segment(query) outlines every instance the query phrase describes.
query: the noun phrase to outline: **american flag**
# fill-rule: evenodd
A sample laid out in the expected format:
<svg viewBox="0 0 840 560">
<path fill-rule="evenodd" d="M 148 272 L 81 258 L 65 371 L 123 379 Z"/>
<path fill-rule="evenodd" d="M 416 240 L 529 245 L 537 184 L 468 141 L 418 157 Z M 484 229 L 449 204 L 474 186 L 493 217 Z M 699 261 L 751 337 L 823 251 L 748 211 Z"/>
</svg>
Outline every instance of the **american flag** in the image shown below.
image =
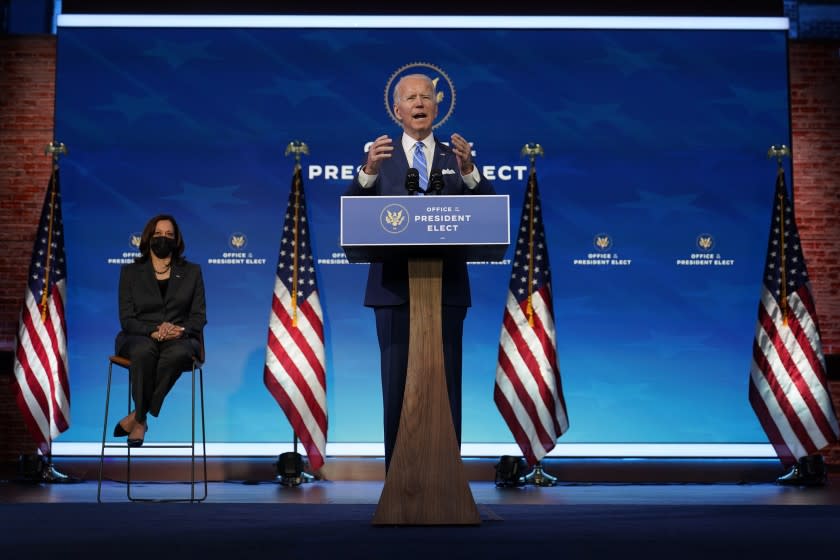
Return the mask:
<svg viewBox="0 0 840 560">
<path fill-rule="evenodd" d="M 840 432 L 828 389 L 824 354 L 822 350 L 815 308 L 793 210 L 786 188 L 783 171 L 780 167 L 777 178 L 765 270 L 756 326 L 749 389 L 749 400 L 763 428 L 781 461 L 787 468 L 793 465 L 802 457 L 816 453 L 826 445 L 837 441 Z"/>
<path fill-rule="evenodd" d="M 318 295 L 314 263 L 311 249 L 301 171 L 298 164 L 294 174 L 285 219 L 278 260 L 270 318 L 264 375 L 264 383 L 281 407 L 307 453 L 310 467 L 317 471 L 324 463 L 327 429 L 327 411 L 323 317 Z"/>
<path fill-rule="evenodd" d="M 556 441 L 568 428 L 568 420 L 558 368 L 549 261 L 535 168 L 531 167 L 528 188 L 519 227 L 508 294 L 500 338 L 494 395 L 494 400 L 528 463 L 534 465 L 553 449 Z"/>
<path fill-rule="evenodd" d="M 27 288 L 20 315 L 15 357 L 13 366 L 17 390 L 16 399 L 28 430 L 44 455 L 51 455 L 52 441 L 70 426 L 70 388 L 68 380 L 66 326 L 65 318 L 66 268 L 58 168 L 54 166 L 42 210 L 29 269 Z"/>
</svg>

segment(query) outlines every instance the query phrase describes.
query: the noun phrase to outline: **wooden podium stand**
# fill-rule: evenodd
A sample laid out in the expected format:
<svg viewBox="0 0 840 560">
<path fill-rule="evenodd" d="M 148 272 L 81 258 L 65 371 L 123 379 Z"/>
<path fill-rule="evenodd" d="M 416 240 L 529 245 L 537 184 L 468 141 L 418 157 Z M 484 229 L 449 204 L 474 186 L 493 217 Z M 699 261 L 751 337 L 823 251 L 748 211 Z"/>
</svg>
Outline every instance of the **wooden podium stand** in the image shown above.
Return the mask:
<svg viewBox="0 0 840 560">
<path fill-rule="evenodd" d="M 473 261 L 502 259 L 510 243 L 508 195 L 428 196 L 346 196 L 341 199 L 341 244 L 350 262 L 371 262 L 393 258 L 408 258 L 410 322 L 408 367 L 399 428 L 383 490 L 372 523 L 376 525 L 477 525 L 481 522 L 464 470 L 452 420 L 445 377 L 442 334 L 442 258 L 449 257 Z M 458 224 L 439 227 L 432 224 Z"/>
<path fill-rule="evenodd" d="M 441 316 L 441 287 L 442 261 L 438 259 L 410 259 L 409 263 L 410 323 L 408 370 L 398 433 L 384 487 L 373 520 L 373 525 L 478 525 L 480 518 L 463 467 L 450 409 L 444 369 Z"/>
</svg>

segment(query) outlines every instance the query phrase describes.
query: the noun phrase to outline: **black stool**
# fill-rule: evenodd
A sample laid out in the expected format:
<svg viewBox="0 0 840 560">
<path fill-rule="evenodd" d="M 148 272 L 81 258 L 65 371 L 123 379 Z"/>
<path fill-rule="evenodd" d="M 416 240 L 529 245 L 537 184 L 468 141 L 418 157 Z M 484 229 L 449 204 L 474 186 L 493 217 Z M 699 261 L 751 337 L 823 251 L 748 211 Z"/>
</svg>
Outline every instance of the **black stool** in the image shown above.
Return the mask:
<svg viewBox="0 0 840 560">
<path fill-rule="evenodd" d="M 105 412 L 98 478 L 97 501 L 102 504 L 101 493 L 105 452 L 106 448 L 122 448 L 127 450 L 127 456 L 126 487 L 128 500 L 136 502 L 200 502 L 205 500 L 207 496 L 207 469 L 203 377 L 204 346 L 202 337 L 200 341 L 200 356 L 194 356 L 190 371 L 192 381 L 191 406 L 191 442 L 187 444 L 169 444 L 165 445 L 143 444 L 144 448 L 174 449 L 181 448 L 191 449 L 190 480 L 190 497 L 176 498 L 140 498 L 132 496 L 131 487 L 131 448 L 125 443 L 106 443 L 113 366 L 117 365 L 129 371 L 131 361 L 124 357 L 113 355 L 109 357 L 108 376 L 106 394 Z M 200 497 L 196 497 L 196 487 L 197 483 L 195 474 L 196 458 L 196 421 L 195 417 L 196 397 L 196 373 L 198 373 L 200 410 L 201 414 L 201 455 L 203 467 L 203 493 Z M 131 411 L 131 381 L 129 373 L 128 388 L 128 410 Z"/>
</svg>

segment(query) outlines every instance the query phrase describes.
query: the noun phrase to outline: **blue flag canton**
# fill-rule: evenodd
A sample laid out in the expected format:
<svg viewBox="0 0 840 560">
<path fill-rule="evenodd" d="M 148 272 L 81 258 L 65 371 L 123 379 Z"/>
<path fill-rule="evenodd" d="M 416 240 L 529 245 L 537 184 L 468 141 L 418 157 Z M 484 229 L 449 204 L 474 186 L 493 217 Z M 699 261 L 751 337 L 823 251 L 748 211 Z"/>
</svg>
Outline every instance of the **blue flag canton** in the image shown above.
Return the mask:
<svg viewBox="0 0 840 560">
<path fill-rule="evenodd" d="M 30 291 L 36 299 L 40 298 L 46 288 L 48 295 L 54 285 L 66 277 L 66 268 L 60 193 L 57 170 L 50 182 L 50 187 L 46 194 L 39 223 L 30 264 L 28 283 Z"/>
<path fill-rule="evenodd" d="M 302 182 L 297 174 L 289 196 L 280 246 L 276 273 L 278 280 L 282 281 L 289 292 L 297 291 L 297 298 L 303 300 L 307 299 L 312 292 L 317 290 L 314 262 L 311 249 L 305 200 Z M 295 255 L 297 251 L 297 283 L 295 286 Z M 297 227 L 294 219 L 297 214 Z M 298 197 L 295 192 L 296 187 L 299 193 Z"/>
<path fill-rule="evenodd" d="M 787 191 L 784 180 L 784 176 L 780 174 L 777 180 L 773 213 L 766 265 L 764 283 L 767 288 L 778 300 L 781 296 L 781 285 L 784 272 L 784 278 L 787 294 L 792 293 L 808 281 L 808 276 L 792 206 Z M 785 260 L 783 269 L 782 262 L 783 255 Z"/>
<path fill-rule="evenodd" d="M 541 209 L 541 202 L 536 177 L 532 177 L 529 191 L 533 193 L 533 223 L 531 219 L 531 197 L 526 194 L 519 226 L 512 270 L 512 275 L 509 288 L 511 293 L 520 301 L 526 300 L 530 294 L 540 289 L 545 285 L 550 285 L 550 273 L 549 260 Z M 533 261 L 531 261 L 531 252 L 530 242 L 533 229 Z"/>
</svg>

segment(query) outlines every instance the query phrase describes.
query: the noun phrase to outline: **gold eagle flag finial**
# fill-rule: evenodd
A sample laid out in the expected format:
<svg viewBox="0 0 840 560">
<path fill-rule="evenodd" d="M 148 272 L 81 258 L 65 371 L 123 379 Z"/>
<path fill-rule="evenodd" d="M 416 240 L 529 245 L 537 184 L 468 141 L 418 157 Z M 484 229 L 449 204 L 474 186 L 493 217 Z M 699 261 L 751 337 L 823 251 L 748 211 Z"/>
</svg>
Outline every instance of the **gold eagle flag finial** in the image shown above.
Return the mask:
<svg viewBox="0 0 840 560">
<path fill-rule="evenodd" d="M 64 143 L 52 141 L 45 147 L 44 151 L 45 155 L 50 155 L 51 153 L 53 157 L 56 158 L 60 155 L 65 155 L 69 153 L 68 149 Z"/>
<path fill-rule="evenodd" d="M 69 152 L 65 144 L 60 142 L 51 141 L 44 149 L 44 155 L 51 155 L 53 162 L 53 166 L 55 169 L 58 165 L 59 156 L 63 155 L 67 155 Z"/>
<path fill-rule="evenodd" d="M 293 140 L 285 147 L 285 156 L 294 155 L 296 168 L 300 168 L 301 162 L 301 155 L 309 155 L 309 149 L 307 144 L 299 140 Z"/>
<path fill-rule="evenodd" d="M 767 153 L 767 158 L 776 158 L 779 171 L 781 172 L 783 168 L 782 161 L 784 157 L 789 157 L 791 153 L 789 148 L 784 144 L 779 145 L 771 145 Z"/>
<path fill-rule="evenodd" d="M 542 147 L 539 143 L 528 143 L 524 145 L 521 151 L 521 155 L 524 157 L 528 156 L 532 166 L 535 165 L 535 161 L 537 156 L 544 156 L 544 151 Z"/>
</svg>

